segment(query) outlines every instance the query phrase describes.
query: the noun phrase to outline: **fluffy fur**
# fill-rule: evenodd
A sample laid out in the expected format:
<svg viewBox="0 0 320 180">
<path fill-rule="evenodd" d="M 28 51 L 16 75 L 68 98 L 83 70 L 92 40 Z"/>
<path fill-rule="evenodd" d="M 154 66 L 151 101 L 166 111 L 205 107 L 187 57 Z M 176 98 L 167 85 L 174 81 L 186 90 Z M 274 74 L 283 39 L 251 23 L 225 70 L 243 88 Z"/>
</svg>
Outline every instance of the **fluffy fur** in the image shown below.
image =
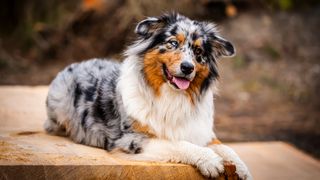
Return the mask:
<svg viewBox="0 0 320 180">
<path fill-rule="evenodd" d="M 111 60 L 96 59 L 70 65 L 60 72 L 50 85 L 47 101 L 47 110 L 48 118 L 45 124 L 46 131 L 53 134 L 67 135 L 76 142 L 105 149 L 110 151 L 116 148 L 135 155 L 126 157 L 136 160 L 143 160 L 187 163 L 196 166 L 206 177 L 217 177 L 223 170 L 223 161 L 229 161 L 235 164 L 240 178 L 245 179 L 251 179 L 248 169 L 233 150 L 221 144 L 205 147 L 216 137 L 213 131 L 214 102 L 213 102 L 218 74 L 216 60 L 222 56 L 232 56 L 235 52 L 231 43 L 219 36 L 214 24 L 205 22 L 194 21 L 178 14 L 173 13 L 157 17 L 148 18 L 138 24 L 135 31 L 139 36 L 138 40 L 125 51 L 126 58 L 121 65 Z"/>
</svg>

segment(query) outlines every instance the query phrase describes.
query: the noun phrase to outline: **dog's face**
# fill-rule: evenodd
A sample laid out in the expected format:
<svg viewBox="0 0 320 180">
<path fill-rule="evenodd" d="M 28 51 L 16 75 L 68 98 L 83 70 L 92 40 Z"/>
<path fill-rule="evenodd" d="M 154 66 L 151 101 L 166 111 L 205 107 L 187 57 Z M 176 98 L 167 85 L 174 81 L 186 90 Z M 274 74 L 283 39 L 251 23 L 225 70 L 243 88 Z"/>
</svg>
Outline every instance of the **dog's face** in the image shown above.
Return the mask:
<svg viewBox="0 0 320 180">
<path fill-rule="evenodd" d="M 168 83 L 170 87 L 176 90 L 185 91 L 190 94 L 195 93 L 199 93 L 209 87 L 211 82 L 218 77 L 216 65 L 216 59 L 222 56 L 232 56 L 234 53 L 234 49 L 231 43 L 217 35 L 216 27 L 210 23 L 194 21 L 178 14 L 170 14 L 155 18 L 149 18 L 140 22 L 136 28 L 136 33 L 141 36 L 141 40 L 135 44 L 134 48 L 137 50 L 139 55 L 143 57 L 143 70 L 147 81 L 152 88 L 158 93 L 160 88 L 164 83 Z"/>
</svg>

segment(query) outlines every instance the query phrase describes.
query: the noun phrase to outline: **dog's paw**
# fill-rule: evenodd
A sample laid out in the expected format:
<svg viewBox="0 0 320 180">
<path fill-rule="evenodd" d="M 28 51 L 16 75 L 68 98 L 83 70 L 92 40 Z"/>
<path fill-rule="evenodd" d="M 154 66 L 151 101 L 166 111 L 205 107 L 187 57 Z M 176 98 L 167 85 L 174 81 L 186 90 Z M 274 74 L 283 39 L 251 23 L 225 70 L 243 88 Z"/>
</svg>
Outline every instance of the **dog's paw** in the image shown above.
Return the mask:
<svg viewBox="0 0 320 180">
<path fill-rule="evenodd" d="M 215 153 L 210 149 L 208 148 L 207 150 L 207 148 L 203 150 L 205 151 L 199 153 L 199 159 L 197 159 L 196 164 L 197 167 L 202 174 L 203 175 L 207 177 L 212 178 L 218 177 L 220 173 L 223 173 L 224 169 L 223 163 L 223 159 Z"/>
<path fill-rule="evenodd" d="M 253 179 L 250 173 L 244 163 L 242 163 L 236 162 L 238 163 L 230 162 L 226 162 L 225 160 L 225 172 L 227 175 L 231 175 L 233 176 L 235 172 L 236 174 L 240 180 L 251 180 Z"/>
<path fill-rule="evenodd" d="M 236 169 L 236 173 L 237 173 L 240 179 L 245 180 L 249 180 L 253 179 L 246 165 L 234 151 L 234 150 L 227 146 L 223 145 L 217 145 L 213 147 L 215 152 L 216 152 L 220 155 L 221 155 L 224 160 L 225 161 L 235 165 Z"/>
<path fill-rule="evenodd" d="M 127 153 L 132 154 L 137 154 L 142 152 L 142 148 L 144 141 L 146 138 L 143 134 L 135 133 L 125 133 L 122 138 L 116 141 L 116 144 L 119 148 Z"/>
<path fill-rule="evenodd" d="M 238 175 L 240 179 L 245 180 L 251 180 L 253 179 L 246 165 L 241 161 L 242 162 L 237 162 L 233 163 L 236 167 L 236 172 Z"/>
</svg>

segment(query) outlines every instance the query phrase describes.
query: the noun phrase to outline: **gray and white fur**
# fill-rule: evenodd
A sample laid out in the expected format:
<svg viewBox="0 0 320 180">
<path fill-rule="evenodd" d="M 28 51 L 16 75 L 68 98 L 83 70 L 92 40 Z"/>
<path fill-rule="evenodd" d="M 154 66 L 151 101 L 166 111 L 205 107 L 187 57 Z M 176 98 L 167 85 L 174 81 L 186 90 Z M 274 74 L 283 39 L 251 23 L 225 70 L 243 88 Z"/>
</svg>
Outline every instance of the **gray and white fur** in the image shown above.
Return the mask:
<svg viewBox="0 0 320 180">
<path fill-rule="evenodd" d="M 216 136 L 213 130 L 214 104 L 213 98 L 216 91 L 216 83 L 218 76 L 217 61 L 221 56 L 229 57 L 235 54 L 235 50 L 231 42 L 221 37 L 213 23 L 195 21 L 176 13 L 156 17 L 148 18 L 138 24 L 135 31 L 139 37 L 125 52 L 126 57 L 122 64 L 107 59 L 95 59 L 80 63 L 72 64 L 59 73 L 50 86 L 46 104 L 48 117 L 45 123 L 45 128 L 48 133 L 68 136 L 77 143 L 103 148 L 107 150 L 120 149 L 126 152 L 122 154 L 133 160 L 173 162 L 190 164 L 198 168 L 203 175 L 209 177 L 216 177 L 224 171 L 223 161 L 232 162 L 236 167 L 236 172 L 241 179 L 252 179 L 249 171 L 245 164 L 232 149 L 222 144 L 209 145 Z M 147 127 L 154 136 L 150 136 L 142 131 L 138 131 L 133 123 L 137 122 L 141 125 Z"/>
<path fill-rule="evenodd" d="M 124 112 L 121 98 L 116 88 L 119 75 L 119 70 L 120 64 L 116 62 L 103 59 L 95 59 L 81 63 L 76 63 L 72 64 L 59 73 L 50 86 L 46 103 L 48 119 L 45 123 L 45 130 L 50 133 L 60 135 L 67 135 L 76 142 L 87 145 L 103 148 L 109 151 L 117 147 L 129 153 L 139 153 L 141 150 L 141 143 L 144 138 L 144 134 L 134 133 L 130 128 L 130 121 Z"/>
</svg>

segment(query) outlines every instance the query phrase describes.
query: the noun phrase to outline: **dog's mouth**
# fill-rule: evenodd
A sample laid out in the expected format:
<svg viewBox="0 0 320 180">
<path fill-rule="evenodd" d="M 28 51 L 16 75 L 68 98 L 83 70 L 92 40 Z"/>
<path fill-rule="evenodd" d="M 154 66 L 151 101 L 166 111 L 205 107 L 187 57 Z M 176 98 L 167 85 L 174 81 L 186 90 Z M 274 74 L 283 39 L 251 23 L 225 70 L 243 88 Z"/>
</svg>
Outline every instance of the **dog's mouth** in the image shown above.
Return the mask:
<svg viewBox="0 0 320 180">
<path fill-rule="evenodd" d="M 166 78 L 169 82 L 172 85 L 177 89 L 185 90 L 190 86 L 190 82 L 192 82 L 188 79 L 183 77 L 178 77 L 171 74 L 167 68 L 166 65 L 163 65 L 163 70 Z"/>
</svg>

